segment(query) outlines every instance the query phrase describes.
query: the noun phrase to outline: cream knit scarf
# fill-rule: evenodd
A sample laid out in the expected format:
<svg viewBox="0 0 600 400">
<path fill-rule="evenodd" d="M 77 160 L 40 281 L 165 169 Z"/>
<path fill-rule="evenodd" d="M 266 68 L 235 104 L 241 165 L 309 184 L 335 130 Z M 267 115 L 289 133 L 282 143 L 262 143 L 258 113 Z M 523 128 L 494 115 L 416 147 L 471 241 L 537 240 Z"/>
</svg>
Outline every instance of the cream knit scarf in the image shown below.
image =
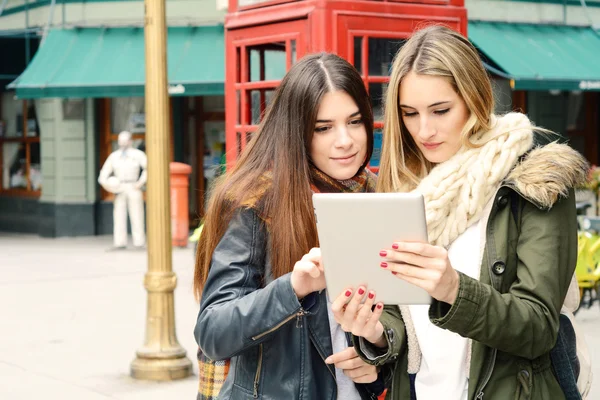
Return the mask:
<svg viewBox="0 0 600 400">
<path fill-rule="evenodd" d="M 492 115 L 490 123 L 491 130 L 477 134 L 471 141 L 479 147 L 471 148 L 463 147 L 450 159 L 434 167 L 428 175 L 422 179 L 415 191 L 424 195 L 429 239 L 431 244 L 447 247 L 470 226 L 479 221 L 483 214 L 484 208 L 520 157 L 533 146 L 533 126 L 525 115 L 518 113 L 510 113 L 503 116 Z M 408 306 L 399 306 L 406 327 L 408 342 L 408 373 L 417 373 L 420 368 L 421 354 Z"/>
</svg>

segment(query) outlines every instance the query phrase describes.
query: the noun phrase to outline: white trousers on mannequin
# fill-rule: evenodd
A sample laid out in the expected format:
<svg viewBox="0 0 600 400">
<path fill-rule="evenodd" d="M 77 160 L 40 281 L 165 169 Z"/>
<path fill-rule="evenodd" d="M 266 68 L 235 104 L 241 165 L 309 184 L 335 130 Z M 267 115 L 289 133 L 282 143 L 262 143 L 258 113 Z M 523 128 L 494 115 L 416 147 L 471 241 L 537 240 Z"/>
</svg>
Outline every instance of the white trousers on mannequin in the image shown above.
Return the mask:
<svg viewBox="0 0 600 400">
<path fill-rule="evenodd" d="M 123 247 L 127 245 L 127 214 L 129 214 L 134 246 L 145 246 L 144 206 L 142 191 L 133 187 L 133 184 L 124 184 L 125 190 L 115 196 L 113 208 L 114 242 L 114 247 Z"/>
</svg>

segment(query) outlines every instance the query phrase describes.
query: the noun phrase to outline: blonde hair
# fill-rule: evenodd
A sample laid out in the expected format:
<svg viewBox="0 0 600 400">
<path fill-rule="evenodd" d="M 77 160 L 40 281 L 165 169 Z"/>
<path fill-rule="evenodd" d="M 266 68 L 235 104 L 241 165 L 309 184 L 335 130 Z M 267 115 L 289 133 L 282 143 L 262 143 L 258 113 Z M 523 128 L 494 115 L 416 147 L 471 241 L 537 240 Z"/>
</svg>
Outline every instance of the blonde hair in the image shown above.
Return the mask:
<svg viewBox="0 0 600 400">
<path fill-rule="evenodd" d="M 404 78 L 412 71 L 421 75 L 438 76 L 447 80 L 465 103 L 470 114 L 461 134 L 464 146 L 475 147 L 468 139 L 476 132 L 490 129 L 490 118 L 494 109 L 494 99 L 490 80 L 483 66 L 477 51 L 467 39 L 457 32 L 443 26 L 430 26 L 416 32 L 406 42 L 394 58 L 390 80 L 386 95 L 383 144 L 377 189 L 381 192 L 411 191 L 431 169 L 434 165 L 425 159 L 405 127 L 400 114 L 399 101 L 400 86 Z"/>
</svg>

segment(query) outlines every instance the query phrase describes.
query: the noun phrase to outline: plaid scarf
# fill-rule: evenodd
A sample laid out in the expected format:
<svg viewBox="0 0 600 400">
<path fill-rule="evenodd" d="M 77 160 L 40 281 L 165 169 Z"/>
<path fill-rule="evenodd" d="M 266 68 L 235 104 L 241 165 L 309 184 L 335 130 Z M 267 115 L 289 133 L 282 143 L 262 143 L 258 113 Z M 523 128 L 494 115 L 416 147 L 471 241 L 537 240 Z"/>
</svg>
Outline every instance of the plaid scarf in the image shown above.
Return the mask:
<svg viewBox="0 0 600 400">
<path fill-rule="evenodd" d="M 366 193 L 375 192 L 376 176 L 369 170 L 365 168 L 351 178 L 346 180 L 337 180 L 332 178 L 312 165 L 310 166 L 311 184 L 311 190 L 315 193 L 339 193 L 343 192 L 358 193 Z"/>
<path fill-rule="evenodd" d="M 375 191 L 376 177 L 370 170 L 364 169 L 352 178 L 340 181 L 332 178 L 311 165 L 310 168 L 311 184 L 311 190 L 315 193 L 334 193 L 341 192 L 362 193 Z M 197 400 L 216 400 L 228 374 L 230 364 L 230 360 L 218 361 L 214 361 L 206 357 L 198 347 L 199 385 Z M 256 196 L 251 202 L 256 203 Z M 267 176 L 266 180 L 267 182 L 271 179 Z"/>
<path fill-rule="evenodd" d="M 197 357 L 198 355 L 199 379 L 199 387 L 197 396 L 197 400 L 213 400 L 217 398 L 228 374 L 230 364 L 230 360 L 218 361 L 214 361 L 206 357 L 198 347 Z"/>
</svg>

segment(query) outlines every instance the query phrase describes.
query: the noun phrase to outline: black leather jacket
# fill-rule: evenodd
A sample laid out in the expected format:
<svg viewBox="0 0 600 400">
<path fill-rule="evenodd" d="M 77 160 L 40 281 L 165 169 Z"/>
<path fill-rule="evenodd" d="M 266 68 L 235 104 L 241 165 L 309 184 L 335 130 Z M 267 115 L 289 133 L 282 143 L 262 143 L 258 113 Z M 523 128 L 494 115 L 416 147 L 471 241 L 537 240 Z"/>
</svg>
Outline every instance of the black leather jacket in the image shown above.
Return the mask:
<svg viewBox="0 0 600 400">
<path fill-rule="evenodd" d="M 325 364 L 324 359 L 332 354 L 332 347 L 325 292 L 311 294 L 299 302 L 292 288 L 289 273 L 273 281 L 270 264 L 268 235 L 265 224 L 252 209 L 244 209 L 236 213 L 214 253 L 208 279 L 204 288 L 198 317 L 195 329 L 195 338 L 205 355 L 214 360 L 231 359 L 229 373 L 218 399 L 256 399 L 283 400 L 294 399 L 337 400 L 337 390 L 334 367 Z M 385 389 L 381 373 L 377 381 L 369 385 L 356 384 L 362 399 L 374 399 Z"/>
</svg>

